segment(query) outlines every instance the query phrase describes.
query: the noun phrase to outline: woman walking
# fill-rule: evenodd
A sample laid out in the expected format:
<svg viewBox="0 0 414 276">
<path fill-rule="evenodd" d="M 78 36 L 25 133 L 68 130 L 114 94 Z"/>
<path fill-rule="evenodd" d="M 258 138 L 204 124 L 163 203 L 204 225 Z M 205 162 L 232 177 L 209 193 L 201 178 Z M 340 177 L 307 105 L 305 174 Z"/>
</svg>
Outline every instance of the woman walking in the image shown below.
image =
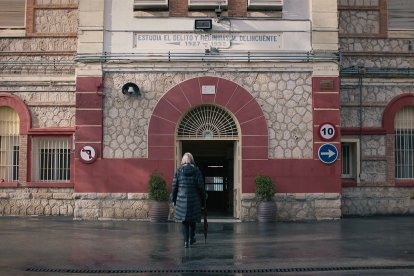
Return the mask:
<svg viewBox="0 0 414 276">
<path fill-rule="evenodd" d="M 175 215 L 174 217 L 175 221 L 182 222 L 182 230 L 184 241 L 184 247 L 188 248 L 188 247 L 196 242 L 195 234 L 196 222 L 201 220 L 201 211 L 205 198 L 204 181 L 200 170 L 196 167 L 193 156 L 187 152 L 182 157 L 181 165 L 177 170 L 173 179 L 172 188 L 172 200 L 175 206 Z"/>
</svg>

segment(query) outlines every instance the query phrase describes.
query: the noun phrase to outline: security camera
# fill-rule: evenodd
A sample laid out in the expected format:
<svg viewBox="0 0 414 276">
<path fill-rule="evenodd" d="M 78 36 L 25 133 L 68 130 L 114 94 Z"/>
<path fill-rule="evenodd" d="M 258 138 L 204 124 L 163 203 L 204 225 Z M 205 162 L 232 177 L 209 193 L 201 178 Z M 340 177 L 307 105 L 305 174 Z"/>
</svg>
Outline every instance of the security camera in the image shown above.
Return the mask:
<svg viewBox="0 0 414 276">
<path fill-rule="evenodd" d="M 135 89 L 131 86 L 129 86 L 128 90 L 126 92 L 127 94 L 132 95 L 136 94 Z"/>
<path fill-rule="evenodd" d="M 217 18 L 220 18 L 222 13 L 222 10 L 220 6 L 219 7 L 215 9 L 215 11 Z"/>
<path fill-rule="evenodd" d="M 125 95 L 140 95 L 140 91 L 138 86 L 134 83 L 126 83 L 122 88 L 122 93 Z"/>
</svg>

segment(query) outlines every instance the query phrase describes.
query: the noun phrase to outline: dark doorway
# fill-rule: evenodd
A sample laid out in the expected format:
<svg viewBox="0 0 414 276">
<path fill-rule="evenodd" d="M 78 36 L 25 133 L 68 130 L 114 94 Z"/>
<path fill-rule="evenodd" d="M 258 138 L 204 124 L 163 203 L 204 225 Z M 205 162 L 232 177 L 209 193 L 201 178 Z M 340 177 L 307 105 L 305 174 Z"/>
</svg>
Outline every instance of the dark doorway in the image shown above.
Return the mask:
<svg viewBox="0 0 414 276">
<path fill-rule="evenodd" d="M 234 185 L 233 176 L 233 151 L 234 141 L 182 141 L 182 153 L 189 152 L 193 154 L 195 161 L 197 165 L 203 173 L 206 191 L 208 195 L 207 206 L 209 217 L 233 217 L 233 189 Z"/>
</svg>

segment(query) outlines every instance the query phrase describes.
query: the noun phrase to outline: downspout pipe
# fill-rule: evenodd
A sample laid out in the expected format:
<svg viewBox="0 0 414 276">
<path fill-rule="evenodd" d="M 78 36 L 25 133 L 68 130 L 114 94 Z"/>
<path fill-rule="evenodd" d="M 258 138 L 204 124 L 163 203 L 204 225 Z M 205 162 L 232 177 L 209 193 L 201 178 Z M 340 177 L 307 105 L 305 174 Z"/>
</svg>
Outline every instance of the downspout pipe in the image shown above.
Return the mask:
<svg viewBox="0 0 414 276">
<path fill-rule="evenodd" d="M 361 182 L 362 162 L 362 133 L 363 123 L 362 104 L 362 94 L 363 80 L 364 76 L 366 73 L 366 69 L 363 67 L 359 67 L 358 70 L 358 76 L 359 96 L 359 139 L 360 143 L 359 148 L 359 154 L 360 158 L 359 167 L 359 175 L 358 177 Z"/>
</svg>

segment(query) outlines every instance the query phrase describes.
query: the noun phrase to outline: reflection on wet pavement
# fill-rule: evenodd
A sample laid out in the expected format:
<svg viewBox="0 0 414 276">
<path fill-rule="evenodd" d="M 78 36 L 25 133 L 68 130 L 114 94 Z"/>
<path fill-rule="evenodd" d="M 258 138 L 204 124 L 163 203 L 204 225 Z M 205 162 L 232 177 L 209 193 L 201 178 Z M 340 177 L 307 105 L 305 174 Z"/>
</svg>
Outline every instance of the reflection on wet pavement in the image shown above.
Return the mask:
<svg viewBox="0 0 414 276">
<path fill-rule="evenodd" d="M 406 275 L 414 274 L 414 241 L 412 232 L 414 221 L 411 217 L 395 217 L 351 218 L 333 221 L 311 222 L 281 222 L 266 224 L 253 222 L 245 223 L 210 223 L 207 240 L 204 244 L 203 227 L 199 224 L 197 230 L 197 243 L 186 250 L 181 239 L 181 225 L 177 223 L 154 223 L 134 221 L 74 221 L 70 218 L 21 218 L 1 217 L 0 222 L 0 275 L 8 275 L 64 273 L 90 274 L 97 273 L 159 273 L 166 275 L 194 275 L 195 272 L 218 275 L 252 275 L 264 273 L 314 273 L 318 275 L 325 271 L 330 274 L 351 275 L 357 268 L 358 274 L 367 275 L 374 272 L 378 275 L 387 271 L 391 274 Z"/>
</svg>

